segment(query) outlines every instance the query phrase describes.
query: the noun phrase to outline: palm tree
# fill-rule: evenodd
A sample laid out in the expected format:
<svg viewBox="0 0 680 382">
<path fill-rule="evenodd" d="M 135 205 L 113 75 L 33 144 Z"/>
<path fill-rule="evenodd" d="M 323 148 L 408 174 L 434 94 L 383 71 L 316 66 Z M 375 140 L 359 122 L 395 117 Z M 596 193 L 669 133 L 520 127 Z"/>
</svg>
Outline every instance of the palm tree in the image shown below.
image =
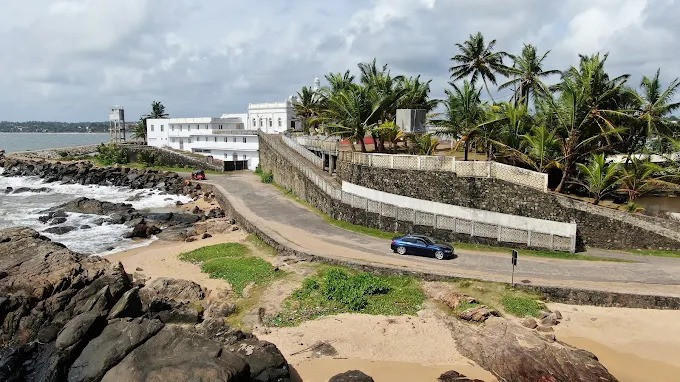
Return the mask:
<svg viewBox="0 0 680 382">
<path fill-rule="evenodd" d="M 511 87 L 515 88 L 514 100 L 515 104 L 522 102 L 528 107 L 530 98 L 536 99 L 536 97 L 543 96 L 549 92 L 548 87 L 543 83 L 542 79 L 561 72 L 557 70 L 543 70 L 544 61 L 550 52 L 548 51 L 539 57 L 536 47 L 530 44 L 525 44 L 520 55 L 509 55 L 513 61 L 513 65 L 509 70 L 509 74 L 514 78 L 499 86 L 499 90 Z"/>
<path fill-rule="evenodd" d="M 610 151 L 616 142 L 621 140 L 621 134 L 625 129 L 617 125 L 618 120 L 626 115 L 622 107 L 629 92 L 625 86 L 628 74 L 611 79 L 604 69 L 607 55 L 602 58 L 598 54 L 591 56 L 581 56 L 579 67 L 573 67 L 563 74 L 562 81 L 555 87 L 558 92 L 558 97 L 548 96 L 539 107 L 543 114 L 543 124 L 555 126 L 561 149 L 562 178 L 555 191 L 561 192 L 571 176 L 575 164 L 592 153 Z"/>
<path fill-rule="evenodd" d="M 508 54 L 501 51 L 495 52 L 494 47 L 497 40 L 491 40 L 487 46 L 482 35 L 480 31 L 475 35 L 470 35 L 468 40 L 462 44 L 458 43 L 455 46 L 461 51 L 450 59 L 456 64 L 449 69 L 453 82 L 470 76 L 470 83 L 474 86 L 478 78 L 482 79 L 485 89 L 493 103 L 493 98 L 488 87 L 487 80 L 493 84 L 497 84 L 496 74 L 506 75 L 509 69 L 503 63 L 503 57 Z"/>
<path fill-rule="evenodd" d="M 458 136 L 464 144 L 464 160 L 468 161 L 469 144 L 479 131 L 480 126 L 484 123 L 486 116 L 485 106 L 480 100 L 481 88 L 476 88 L 470 81 L 465 80 L 461 88 L 454 83 L 450 83 L 452 90 L 446 90 L 447 98 L 443 101 L 445 109 L 444 119 L 438 119 L 432 120 L 432 124 L 439 127 L 438 134 L 447 135 L 453 139 Z"/>
<path fill-rule="evenodd" d="M 343 137 L 348 138 L 354 142 L 358 140 L 360 143 L 362 152 L 366 152 L 364 138 L 367 132 L 378 123 L 379 117 L 390 104 L 374 90 L 364 86 L 353 84 L 346 89 L 338 91 L 328 98 L 326 107 L 322 112 L 319 120 L 324 122 L 329 129 L 333 132 Z"/>
<path fill-rule="evenodd" d="M 378 135 L 383 142 L 390 143 L 390 148 L 392 152 L 396 152 L 397 147 L 399 142 L 405 140 L 406 134 L 398 127 L 394 121 L 387 121 L 374 128 L 375 133 Z"/>
<path fill-rule="evenodd" d="M 152 105 L 151 113 L 147 115 L 147 118 L 154 119 L 161 119 L 168 118 L 169 115 L 165 112 L 165 106 L 159 101 L 154 101 L 153 100 Z"/>
<path fill-rule="evenodd" d="M 133 138 L 142 140 L 142 141 L 146 142 L 147 133 L 146 126 L 146 119 L 142 116 L 137 124 L 136 124 L 134 129 L 132 133 L 133 134 Z"/>
<path fill-rule="evenodd" d="M 439 144 L 439 139 L 433 135 L 429 133 L 418 135 L 409 135 L 409 138 L 412 142 L 411 150 L 413 154 L 422 155 L 433 155 L 436 149 Z"/>
<path fill-rule="evenodd" d="M 579 162 L 577 165 L 584 181 L 578 182 L 585 187 L 594 198 L 593 204 L 597 205 L 603 197 L 615 191 L 619 183 L 618 175 L 619 171 L 619 165 L 615 163 L 607 163 L 604 154 L 593 154 L 590 162 L 587 166 Z"/>
<path fill-rule="evenodd" d="M 399 82 L 398 86 L 402 91 L 401 97 L 397 100 L 396 109 L 423 109 L 429 112 L 435 108 L 439 102 L 438 100 L 429 98 L 431 80 L 424 82 L 420 82 L 420 76 L 414 77 L 405 77 Z"/>
<path fill-rule="evenodd" d="M 310 129 L 313 125 L 315 128 L 317 124 L 316 120 L 319 116 L 322 105 L 322 98 L 319 93 L 308 87 L 304 86 L 297 94 L 297 101 L 293 103 L 296 116 L 301 119 L 303 125 L 303 129 L 306 134 L 309 134 Z"/>
<path fill-rule="evenodd" d="M 654 136 L 673 136 L 674 132 L 673 130 L 674 124 L 668 123 L 667 117 L 680 108 L 680 102 L 671 102 L 680 84 L 679 78 L 674 79 L 663 92 L 660 80 L 660 70 L 659 68 L 653 77 L 643 76 L 641 83 L 642 94 L 635 93 L 640 106 L 639 114 L 638 118 L 645 124 L 645 134 L 648 139 Z"/>
<path fill-rule="evenodd" d="M 558 166 L 556 159 L 559 153 L 559 141 L 554 131 L 550 130 L 543 125 L 532 127 L 531 132 L 523 136 L 525 144 L 524 149 L 529 160 L 527 163 L 531 164 L 536 171 L 543 172 L 550 168 Z"/>
<path fill-rule="evenodd" d="M 652 191 L 660 189 L 678 189 L 678 185 L 668 180 L 672 175 L 663 175 L 666 170 L 663 166 L 651 162 L 648 157 L 644 159 L 639 158 L 636 156 L 629 156 L 624 166 L 622 166 L 620 180 L 620 190 L 626 192 L 631 202 L 643 195 Z"/>
<path fill-rule="evenodd" d="M 329 87 L 325 89 L 324 95 L 328 96 L 341 90 L 347 89 L 354 81 L 355 77 L 351 75 L 348 69 L 345 73 L 330 73 L 325 76 L 326 79 L 329 84 Z"/>
</svg>

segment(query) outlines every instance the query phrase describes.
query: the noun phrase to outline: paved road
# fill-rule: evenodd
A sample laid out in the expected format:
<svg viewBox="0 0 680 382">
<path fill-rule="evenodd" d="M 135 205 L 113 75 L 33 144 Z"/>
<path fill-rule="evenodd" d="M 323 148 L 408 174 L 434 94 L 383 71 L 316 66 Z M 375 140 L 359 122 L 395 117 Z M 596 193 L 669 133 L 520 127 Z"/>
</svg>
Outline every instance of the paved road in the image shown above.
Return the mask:
<svg viewBox="0 0 680 382">
<path fill-rule="evenodd" d="M 427 258 L 395 255 L 389 248 L 389 241 L 348 231 L 329 224 L 319 215 L 286 196 L 274 186 L 261 183 L 257 176 L 245 171 L 223 176 L 212 176 L 210 182 L 221 187 L 237 210 L 261 228 L 266 228 L 297 248 L 320 256 L 385 265 L 419 271 L 425 271 L 454 276 L 477 278 L 494 281 L 509 281 L 511 268 L 509 254 L 489 253 L 466 250 L 456 250 L 458 257 L 452 260 L 443 261 Z M 519 263 L 515 273 L 515 280 L 529 280 L 532 284 L 562 286 L 640 293 L 650 293 L 680 296 L 680 259 L 630 255 L 601 251 L 592 254 L 634 260 L 638 263 L 625 263 L 548 259 L 522 256 L 520 251 Z"/>
</svg>

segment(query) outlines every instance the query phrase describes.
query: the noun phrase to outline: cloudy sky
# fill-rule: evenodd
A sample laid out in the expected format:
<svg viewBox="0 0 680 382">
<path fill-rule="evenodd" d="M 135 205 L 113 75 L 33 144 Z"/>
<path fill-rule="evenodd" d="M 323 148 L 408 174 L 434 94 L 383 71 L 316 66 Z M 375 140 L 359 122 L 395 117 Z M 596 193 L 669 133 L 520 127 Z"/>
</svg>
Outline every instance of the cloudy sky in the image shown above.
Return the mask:
<svg viewBox="0 0 680 382">
<path fill-rule="evenodd" d="M 266 0 L 248 1 L 214 0 L 29 0 L 0 0 L 0 48 L 0 120 L 54 120 L 67 121 L 106 120 L 109 105 L 124 104 L 128 120 L 145 112 L 152 100 L 162 100 L 171 116 L 217 116 L 226 112 L 245 112 L 248 102 L 280 101 L 329 71 L 356 70 L 356 63 L 376 57 L 380 63 L 388 63 L 393 73 L 422 76 L 432 80 L 433 96 L 440 97 L 447 84 L 449 59 L 454 53 L 453 43 L 464 41 L 470 33 L 481 31 L 488 39 L 497 38 L 499 49 L 517 53 L 524 42 L 535 44 L 542 50 L 551 50 L 548 65 L 561 70 L 577 62 L 579 53 L 610 52 L 609 69 L 614 74 L 630 73 L 636 86 L 642 74 L 651 74 L 659 66 L 666 81 L 680 76 L 680 0 L 323 0 Z"/>
</svg>

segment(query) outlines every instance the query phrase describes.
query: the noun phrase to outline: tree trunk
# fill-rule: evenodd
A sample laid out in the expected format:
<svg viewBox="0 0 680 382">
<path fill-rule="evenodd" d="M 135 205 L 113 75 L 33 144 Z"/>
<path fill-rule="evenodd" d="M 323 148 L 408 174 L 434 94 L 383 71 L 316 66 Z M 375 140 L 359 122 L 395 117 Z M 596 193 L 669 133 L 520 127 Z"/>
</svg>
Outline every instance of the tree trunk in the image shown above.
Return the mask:
<svg viewBox="0 0 680 382">
<path fill-rule="evenodd" d="M 556 188 L 555 189 L 556 192 L 561 193 L 570 175 L 570 173 L 571 161 L 567 161 L 564 168 L 562 176 L 560 182 Z"/>
<path fill-rule="evenodd" d="M 360 137 L 360 142 L 361 150 L 364 154 L 365 153 L 367 152 L 364 140 L 364 137 Z"/>
<path fill-rule="evenodd" d="M 468 139 L 467 141 L 466 139 L 464 142 L 464 161 L 468 161 L 469 143 Z"/>
<path fill-rule="evenodd" d="M 495 101 L 492 96 L 489 90 L 486 79 L 483 77 L 482 76 L 483 80 L 484 86 L 493 104 L 495 104 Z"/>
<path fill-rule="evenodd" d="M 593 203 L 594 205 L 598 205 L 600 201 L 601 198 L 598 194 L 594 199 Z"/>
</svg>

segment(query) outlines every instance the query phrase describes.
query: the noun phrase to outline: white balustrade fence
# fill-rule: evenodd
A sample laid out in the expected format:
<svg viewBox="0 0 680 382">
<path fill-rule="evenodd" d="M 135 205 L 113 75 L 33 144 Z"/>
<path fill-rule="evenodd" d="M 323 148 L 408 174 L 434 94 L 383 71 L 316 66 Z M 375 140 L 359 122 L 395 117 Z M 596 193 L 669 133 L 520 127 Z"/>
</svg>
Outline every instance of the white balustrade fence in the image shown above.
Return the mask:
<svg viewBox="0 0 680 382">
<path fill-rule="evenodd" d="M 264 134 L 260 134 L 260 139 L 265 141 L 280 155 L 285 158 L 310 181 L 330 197 L 347 205 L 389 218 L 472 236 L 494 239 L 500 242 L 524 244 L 528 246 L 574 252 L 576 241 L 576 224 L 551 221 L 498 213 L 410 198 L 361 187 L 344 182 L 342 188 L 335 183 L 318 174 L 316 169 L 296 158 L 289 155 L 278 142 Z M 494 170 L 493 162 L 455 162 L 453 158 L 421 157 L 420 161 L 415 163 L 415 167 L 440 169 L 442 165 L 454 168 L 462 164 L 462 172 L 466 174 L 480 174 L 487 178 Z M 357 161 L 368 165 L 383 164 L 389 161 L 389 166 L 375 166 L 380 167 L 394 168 L 393 160 L 400 166 L 412 165 L 414 156 L 406 155 L 363 154 L 356 156 Z M 284 144 L 299 152 L 296 146 L 302 146 L 283 135 Z M 311 153 L 312 160 L 321 159 Z M 389 195 L 390 202 L 386 201 L 386 194 Z M 307 159 L 307 154 L 299 153 Z"/>
<path fill-rule="evenodd" d="M 454 157 L 446 156 L 423 156 L 415 155 L 363 153 L 346 151 L 340 153 L 340 160 L 360 165 L 381 168 L 434 171 L 443 171 L 452 172 L 461 177 L 493 178 L 547 192 L 548 178 L 547 174 L 533 171 L 492 161 L 457 161 Z"/>
</svg>

